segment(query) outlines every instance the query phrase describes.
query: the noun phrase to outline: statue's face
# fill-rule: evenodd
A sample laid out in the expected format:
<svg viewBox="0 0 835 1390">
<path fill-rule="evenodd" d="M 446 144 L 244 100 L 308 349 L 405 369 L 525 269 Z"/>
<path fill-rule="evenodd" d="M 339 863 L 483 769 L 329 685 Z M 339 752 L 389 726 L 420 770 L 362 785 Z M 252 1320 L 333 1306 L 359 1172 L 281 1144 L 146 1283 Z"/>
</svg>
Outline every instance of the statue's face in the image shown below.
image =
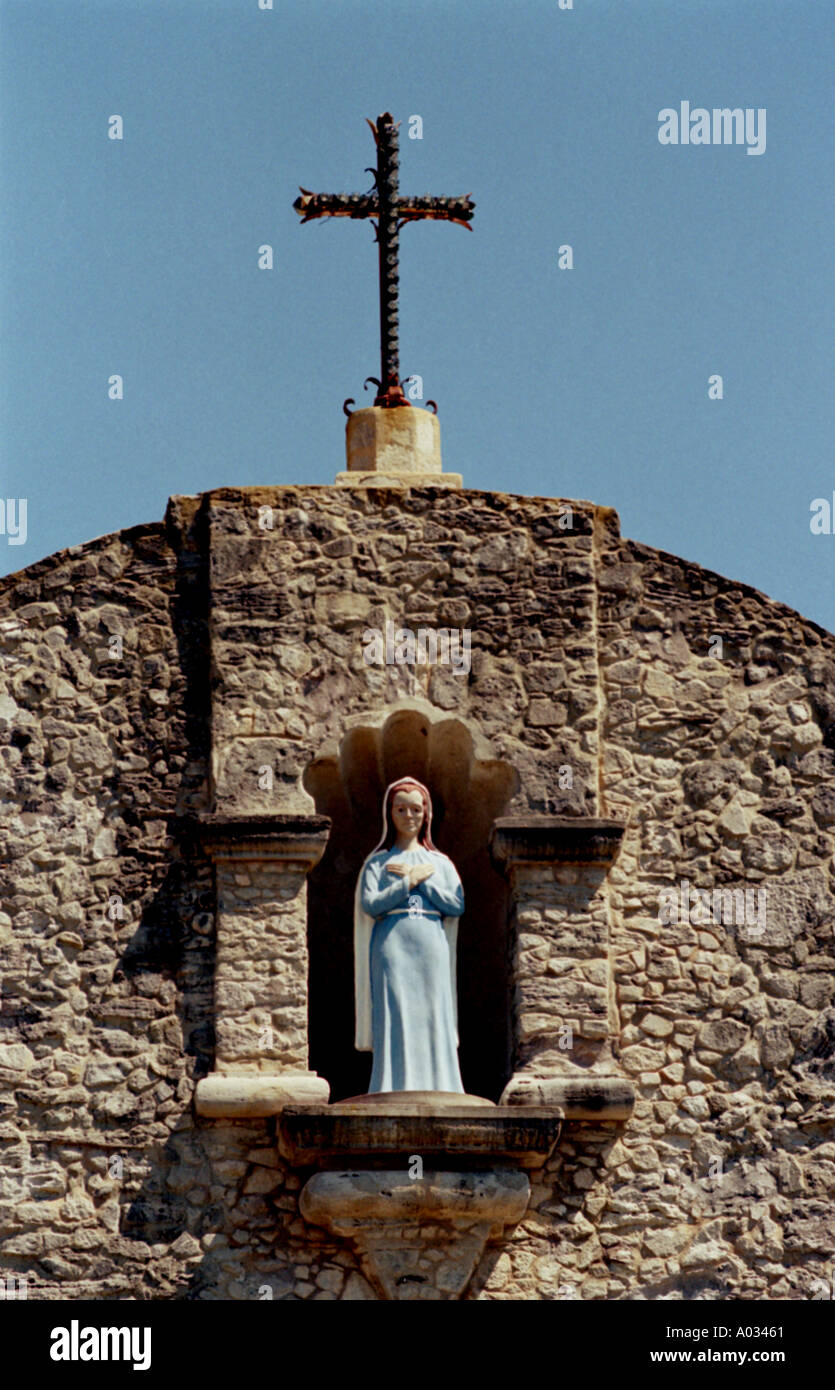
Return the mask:
<svg viewBox="0 0 835 1390">
<path fill-rule="evenodd" d="M 420 830 L 424 815 L 423 797 L 419 791 L 413 790 L 401 790 L 395 793 L 392 804 L 391 811 L 392 820 L 399 835 L 415 836 Z"/>
</svg>

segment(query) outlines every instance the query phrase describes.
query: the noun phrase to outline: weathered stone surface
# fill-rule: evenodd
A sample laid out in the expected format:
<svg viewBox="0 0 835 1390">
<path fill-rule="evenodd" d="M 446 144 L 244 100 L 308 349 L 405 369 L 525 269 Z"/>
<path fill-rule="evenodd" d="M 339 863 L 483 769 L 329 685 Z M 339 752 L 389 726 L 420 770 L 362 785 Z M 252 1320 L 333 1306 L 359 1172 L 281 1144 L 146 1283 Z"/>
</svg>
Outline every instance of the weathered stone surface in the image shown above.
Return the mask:
<svg viewBox="0 0 835 1390">
<path fill-rule="evenodd" d="M 735 1052 L 747 1039 L 749 1035 L 749 1028 L 744 1024 L 732 1019 L 722 1019 L 712 1022 L 708 1022 L 701 1029 L 697 1038 L 697 1045 L 711 1051 L 722 1053 Z"/>
<path fill-rule="evenodd" d="M 427 1171 L 421 1179 L 411 1180 L 398 1170 L 376 1170 L 367 1172 L 340 1171 L 316 1173 L 304 1187 L 300 1204 L 303 1215 L 310 1222 L 342 1230 L 375 1218 L 399 1223 L 432 1220 L 444 1222 L 516 1222 L 524 1215 L 530 1194 L 530 1183 L 527 1175 L 519 1173 L 466 1172 L 452 1173 Z"/>
<path fill-rule="evenodd" d="M 195 1103 L 197 1113 L 208 1118 L 228 1118 L 237 1119 L 278 1115 L 289 1105 L 327 1103 L 329 1092 L 328 1082 L 310 1072 L 293 1072 L 288 1070 L 278 1074 L 264 1071 L 254 1075 L 216 1073 L 201 1080 L 196 1086 Z"/>
<path fill-rule="evenodd" d="M 351 472 L 433 475 L 441 473 L 440 423 L 436 415 L 418 407 L 390 408 L 370 407 L 352 412 L 348 419 L 346 430 L 347 469 Z"/>
<path fill-rule="evenodd" d="M 835 852 L 835 643 L 831 635 L 755 591 L 619 536 L 615 514 L 592 505 L 439 487 L 391 487 L 229 489 L 171 501 L 166 519 L 69 549 L 0 580 L 0 826 L 2 994 L 0 1057 L 0 1270 L 26 1273 L 34 1298 L 256 1298 L 265 1283 L 277 1298 L 372 1300 L 405 1289 L 418 1298 L 520 1299 L 665 1297 L 800 1298 L 831 1266 L 835 1167 L 833 867 Z M 400 711 L 426 721 L 422 772 L 444 786 L 444 814 L 454 819 L 461 786 L 485 819 L 483 856 L 492 819 L 558 818 L 627 826 L 596 860 L 551 855 L 494 880 L 510 901 L 513 970 L 501 1012 L 514 1018 L 513 1059 L 488 1096 L 515 1106 L 560 1104 L 566 1114 L 558 1147 L 533 1177 L 529 1210 L 497 1238 L 473 1227 L 443 1275 L 444 1224 L 421 1234 L 403 1218 L 398 1256 L 306 1222 L 298 1211 L 302 1179 L 277 1151 L 274 1116 L 298 1084 L 328 1085 L 309 1071 L 303 886 L 245 856 L 219 873 L 184 824 L 213 813 L 239 818 L 313 815 L 343 769 L 361 802 L 364 768 L 394 765 L 406 745 Z M 363 629 L 401 625 L 470 630 L 471 668 L 461 676 L 448 665 L 375 666 L 363 661 Z M 235 1118 L 195 1114 L 195 1087 L 229 1086 Z M 708 895 L 706 912 L 681 911 L 683 883 Z M 746 915 L 746 893 L 764 893 L 765 917 Z M 671 917 L 658 911 L 662 887 L 679 904 Z M 732 915 L 712 911 L 714 893 L 730 895 Z M 404 1153 L 396 1184 L 411 1183 Z"/>
<path fill-rule="evenodd" d="M 363 1157 L 411 1152 L 426 1155 L 463 1155 L 483 1169 L 490 1164 L 506 1167 L 540 1168 L 548 1158 L 560 1133 L 560 1110 L 516 1107 L 478 1107 L 470 1102 L 478 1098 L 464 1097 L 465 1104 L 456 1105 L 453 1097 L 440 1096 L 438 1106 L 407 1104 L 410 1093 L 392 1093 L 392 1104 L 342 1102 L 327 1108 L 293 1105 L 284 1108 L 279 1129 L 279 1150 L 296 1166 L 310 1166 L 334 1156 L 360 1163 Z"/>
<path fill-rule="evenodd" d="M 399 1171 L 317 1173 L 305 1184 L 299 1207 L 308 1222 L 351 1240 L 365 1269 L 386 1299 L 394 1300 L 436 1300 L 460 1298 L 484 1249 L 487 1237 L 509 1223 L 517 1223 L 525 1213 L 531 1192 L 527 1174 L 506 1172 L 427 1172 L 420 1178 L 405 1181 Z"/>
<path fill-rule="evenodd" d="M 634 1091 L 630 1081 L 618 1076 L 589 1075 L 585 1077 L 536 1077 L 520 1073 L 513 1077 L 504 1090 L 501 1100 L 504 1106 L 554 1106 L 561 1110 L 567 1120 L 625 1120 L 631 1115 L 634 1103 Z"/>
</svg>

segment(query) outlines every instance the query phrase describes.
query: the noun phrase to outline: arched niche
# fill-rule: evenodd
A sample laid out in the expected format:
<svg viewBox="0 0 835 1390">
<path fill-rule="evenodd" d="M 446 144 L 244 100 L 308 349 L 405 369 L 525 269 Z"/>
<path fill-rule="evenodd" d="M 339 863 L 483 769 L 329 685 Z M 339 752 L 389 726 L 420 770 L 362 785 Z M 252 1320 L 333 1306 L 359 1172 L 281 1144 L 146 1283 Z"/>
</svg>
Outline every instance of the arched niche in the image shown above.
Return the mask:
<svg viewBox="0 0 835 1390">
<path fill-rule="evenodd" d="M 333 821 L 327 849 L 308 879 L 309 1009 L 309 1066 L 330 1083 L 332 1101 L 367 1092 L 372 1055 L 354 1050 L 353 949 L 353 907 L 355 887 L 362 862 L 380 838 L 382 797 L 389 782 L 411 774 L 427 785 L 433 800 L 433 840 L 454 861 L 462 879 L 467 904 L 458 939 L 459 1054 L 465 1090 L 497 1101 L 510 1074 L 510 1006 L 506 934 L 507 894 L 505 880 L 493 869 L 488 852 L 489 829 L 517 791 L 518 777 L 509 763 L 477 754 L 474 736 L 459 718 L 434 719 L 431 712 L 413 707 L 397 709 L 379 724 L 357 723 L 345 733 L 336 751 L 316 758 L 305 771 L 303 782 L 318 811 Z"/>
</svg>

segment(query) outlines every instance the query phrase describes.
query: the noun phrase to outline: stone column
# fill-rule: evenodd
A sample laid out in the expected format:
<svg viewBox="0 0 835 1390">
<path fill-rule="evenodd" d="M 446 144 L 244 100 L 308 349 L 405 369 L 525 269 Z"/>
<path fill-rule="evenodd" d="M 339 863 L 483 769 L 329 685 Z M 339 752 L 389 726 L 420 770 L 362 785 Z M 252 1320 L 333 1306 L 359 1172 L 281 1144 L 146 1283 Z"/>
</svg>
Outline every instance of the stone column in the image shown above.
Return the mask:
<svg viewBox="0 0 835 1390">
<path fill-rule="evenodd" d="M 329 1085 L 308 1068 L 308 1010 L 307 875 L 323 854 L 330 826 L 328 818 L 315 816 L 263 816 L 245 819 L 214 817 L 202 823 L 200 837 L 215 866 L 217 897 L 217 950 L 215 984 L 216 1073 L 198 1083 L 197 1112 L 213 1117 L 275 1114 L 287 1103 L 328 1102 Z"/>
<path fill-rule="evenodd" d="M 493 863 L 510 881 L 510 940 L 513 999 L 514 1073 L 502 1096 L 502 1104 L 569 1103 L 572 1114 L 579 1117 L 585 1109 L 599 1118 L 612 1117 L 629 1105 L 631 1088 L 619 1079 L 610 1047 L 615 1020 L 609 950 L 609 923 L 604 880 L 620 846 L 624 825 L 599 819 L 533 816 L 496 820 L 489 845 Z"/>
</svg>

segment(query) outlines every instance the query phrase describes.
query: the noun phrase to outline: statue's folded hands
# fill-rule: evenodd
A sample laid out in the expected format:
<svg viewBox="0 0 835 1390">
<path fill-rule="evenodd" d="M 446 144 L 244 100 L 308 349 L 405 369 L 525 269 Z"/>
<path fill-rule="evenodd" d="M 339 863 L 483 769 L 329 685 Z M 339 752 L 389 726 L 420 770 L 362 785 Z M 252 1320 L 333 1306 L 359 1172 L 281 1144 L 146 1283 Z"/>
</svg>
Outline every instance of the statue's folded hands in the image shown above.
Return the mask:
<svg viewBox="0 0 835 1390">
<path fill-rule="evenodd" d="M 409 889 L 407 878 L 398 875 L 382 885 L 380 881 L 383 875 L 384 863 L 381 855 L 374 855 L 367 862 L 362 875 L 361 903 L 364 911 L 373 918 L 381 917 L 406 901 Z"/>
<path fill-rule="evenodd" d="M 460 917 L 464 910 L 464 898 L 462 885 L 456 871 L 453 879 L 452 875 L 433 875 L 432 881 L 426 881 L 423 891 L 428 901 L 444 915 L 449 916 Z"/>
<path fill-rule="evenodd" d="M 435 873 L 434 865 L 430 863 L 407 864 L 400 861 L 393 861 L 385 865 L 386 872 L 407 877 L 410 887 L 414 887 Z"/>
</svg>

